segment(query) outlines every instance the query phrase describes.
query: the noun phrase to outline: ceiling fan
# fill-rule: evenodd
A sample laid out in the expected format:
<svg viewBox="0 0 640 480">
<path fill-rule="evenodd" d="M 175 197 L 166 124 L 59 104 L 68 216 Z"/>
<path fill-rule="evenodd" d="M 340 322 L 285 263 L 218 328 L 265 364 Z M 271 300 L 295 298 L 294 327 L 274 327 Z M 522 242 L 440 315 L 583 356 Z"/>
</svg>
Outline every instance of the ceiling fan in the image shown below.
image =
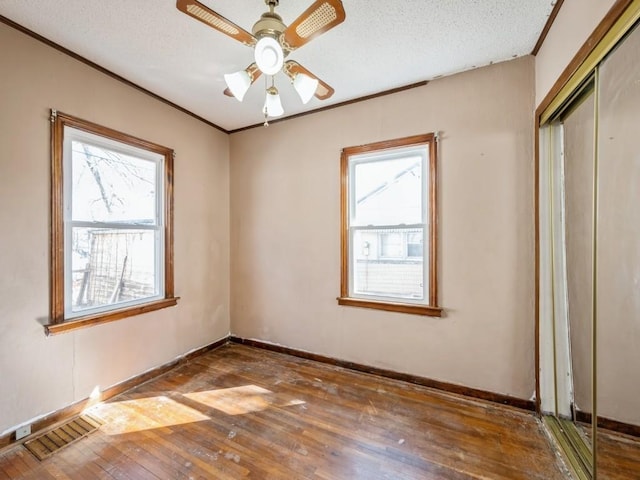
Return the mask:
<svg viewBox="0 0 640 480">
<path fill-rule="evenodd" d="M 223 75 L 228 88 L 223 93 L 242 101 L 249 87 L 262 75 L 271 76 L 271 86 L 266 87 L 266 95 L 263 110 L 266 126 L 268 117 L 277 117 L 284 113 L 278 91 L 275 86 L 273 76 L 282 71 L 290 78 L 296 91 L 305 105 L 313 96 L 323 101 L 333 95 L 334 89 L 295 61 L 284 59 L 293 51 L 343 22 L 346 16 L 341 0 L 317 0 L 292 23 L 288 26 L 284 24 L 281 17 L 274 10 L 279 4 L 279 0 L 264 0 L 269 8 L 252 27 L 252 33 L 248 32 L 196 0 L 177 0 L 177 9 L 247 46 L 254 48 L 254 62 L 242 71 Z"/>
</svg>

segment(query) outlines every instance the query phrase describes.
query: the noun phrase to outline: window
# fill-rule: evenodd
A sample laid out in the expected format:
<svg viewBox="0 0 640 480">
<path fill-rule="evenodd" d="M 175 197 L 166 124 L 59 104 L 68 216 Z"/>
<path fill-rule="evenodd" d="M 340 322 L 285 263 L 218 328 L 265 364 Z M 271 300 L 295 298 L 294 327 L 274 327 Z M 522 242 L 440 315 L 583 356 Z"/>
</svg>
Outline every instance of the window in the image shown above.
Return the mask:
<svg viewBox="0 0 640 480">
<path fill-rule="evenodd" d="M 172 150 L 60 113 L 52 111 L 52 186 L 51 323 L 46 327 L 49 334 L 59 333 L 72 329 L 119 319 L 176 304 L 177 300 L 173 295 L 172 197 Z"/>
<path fill-rule="evenodd" d="M 442 315 L 437 303 L 437 248 L 436 163 L 437 155 L 435 134 L 427 134 L 343 149 L 341 160 L 342 258 L 341 295 L 338 299 L 338 304 L 436 316 Z"/>
</svg>

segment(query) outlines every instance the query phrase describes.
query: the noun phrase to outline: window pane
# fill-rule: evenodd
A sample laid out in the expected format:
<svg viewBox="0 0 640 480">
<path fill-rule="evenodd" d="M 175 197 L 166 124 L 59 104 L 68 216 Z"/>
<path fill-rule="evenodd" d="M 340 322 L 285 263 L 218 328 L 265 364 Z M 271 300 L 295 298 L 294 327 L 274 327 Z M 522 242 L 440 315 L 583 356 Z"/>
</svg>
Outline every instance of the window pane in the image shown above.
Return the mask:
<svg viewBox="0 0 640 480">
<path fill-rule="evenodd" d="M 158 295 L 156 277 L 157 275 L 155 257 L 156 244 L 155 240 L 156 230 L 143 230 L 96 228 L 73 228 L 71 241 L 72 255 L 71 301 L 73 312 L 151 297 Z"/>
<path fill-rule="evenodd" d="M 156 223 L 156 162 L 134 157 L 78 141 L 71 141 L 72 153 L 72 220 L 77 221 L 118 222 L 152 224 Z"/>
<path fill-rule="evenodd" d="M 397 298 L 401 300 L 411 299 L 416 300 L 424 300 L 424 291 L 423 284 L 424 278 L 422 252 L 419 257 L 406 254 L 404 242 L 412 235 L 416 235 L 422 238 L 423 233 L 422 229 L 396 229 L 392 231 L 386 230 L 354 230 L 353 235 L 352 250 L 353 294 Z M 399 239 L 399 245 L 392 242 Z"/>
<path fill-rule="evenodd" d="M 355 195 L 352 200 L 354 216 L 351 220 L 351 225 L 386 225 L 415 224 L 422 223 L 423 217 L 422 193 L 423 189 L 422 176 L 422 159 L 419 155 L 402 158 L 380 161 L 357 163 L 354 168 L 355 182 Z"/>
</svg>

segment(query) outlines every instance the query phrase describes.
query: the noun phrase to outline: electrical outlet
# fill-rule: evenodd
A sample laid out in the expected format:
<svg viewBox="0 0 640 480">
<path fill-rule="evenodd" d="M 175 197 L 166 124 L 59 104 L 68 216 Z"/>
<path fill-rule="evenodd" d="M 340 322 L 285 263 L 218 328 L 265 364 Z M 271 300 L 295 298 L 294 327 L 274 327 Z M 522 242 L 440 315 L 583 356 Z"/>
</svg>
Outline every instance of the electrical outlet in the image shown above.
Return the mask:
<svg viewBox="0 0 640 480">
<path fill-rule="evenodd" d="M 16 440 L 19 440 L 31 434 L 31 425 L 26 425 L 21 427 L 20 427 L 15 431 Z"/>
</svg>

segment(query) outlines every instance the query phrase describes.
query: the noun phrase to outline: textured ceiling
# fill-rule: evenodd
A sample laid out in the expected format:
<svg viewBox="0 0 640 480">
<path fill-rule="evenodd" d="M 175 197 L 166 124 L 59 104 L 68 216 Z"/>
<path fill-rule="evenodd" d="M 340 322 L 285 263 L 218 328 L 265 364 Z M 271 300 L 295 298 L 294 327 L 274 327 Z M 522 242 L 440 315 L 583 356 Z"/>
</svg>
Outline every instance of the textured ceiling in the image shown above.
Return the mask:
<svg viewBox="0 0 640 480">
<path fill-rule="evenodd" d="M 276 76 L 286 116 L 408 85 L 418 82 L 530 54 L 553 8 L 554 0 L 343 0 L 346 21 L 293 53 L 288 58 L 295 60 L 336 89 L 334 96 L 323 102 L 314 98 L 306 105 L 302 105 L 287 77 L 281 73 Z M 252 50 L 177 10 L 175 0 L 0 0 L 0 14 L 93 62 L 227 130 L 232 130 L 263 122 L 261 107 L 264 101 L 264 79 L 260 79 L 252 86 L 242 103 L 223 95 L 225 74 L 243 69 L 254 60 Z M 204 4 L 248 31 L 266 8 L 263 0 L 199 0 Z M 288 25 L 309 6 L 313 0 L 281 0 L 277 11 Z"/>
</svg>

